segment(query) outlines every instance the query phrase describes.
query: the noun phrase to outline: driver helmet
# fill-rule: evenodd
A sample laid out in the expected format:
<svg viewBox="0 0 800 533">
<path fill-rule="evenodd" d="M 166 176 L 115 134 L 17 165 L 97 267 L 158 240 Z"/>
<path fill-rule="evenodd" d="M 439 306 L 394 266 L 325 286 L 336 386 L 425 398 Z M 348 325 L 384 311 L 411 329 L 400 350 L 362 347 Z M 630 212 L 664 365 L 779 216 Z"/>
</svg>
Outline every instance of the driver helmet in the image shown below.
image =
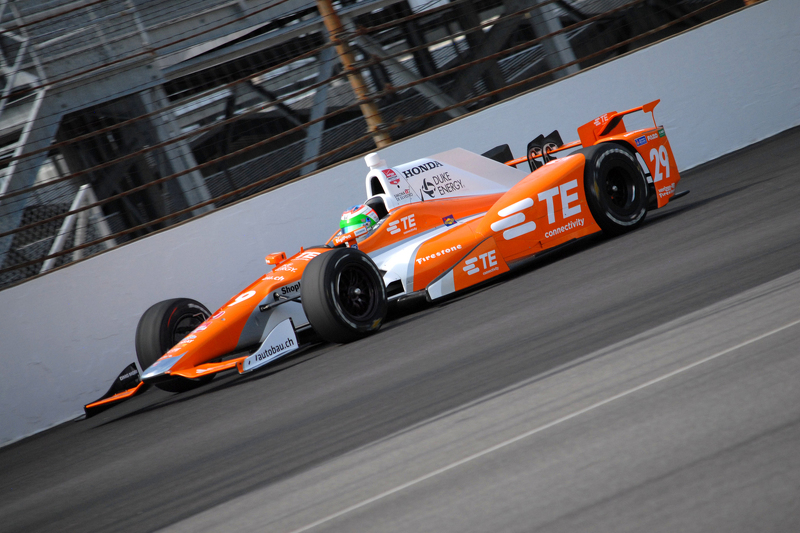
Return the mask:
<svg viewBox="0 0 800 533">
<path fill-rule="evenodd" d="M 343 213 L 340 222 L 340 234 L 344 235 L 359 228 L 363 227 L 367 230 L 364 234 L 364 236 L 370 233 L 379 220 L 377 213 L 371 207 L 361 204 L 352 207 Z"/>
</svg>

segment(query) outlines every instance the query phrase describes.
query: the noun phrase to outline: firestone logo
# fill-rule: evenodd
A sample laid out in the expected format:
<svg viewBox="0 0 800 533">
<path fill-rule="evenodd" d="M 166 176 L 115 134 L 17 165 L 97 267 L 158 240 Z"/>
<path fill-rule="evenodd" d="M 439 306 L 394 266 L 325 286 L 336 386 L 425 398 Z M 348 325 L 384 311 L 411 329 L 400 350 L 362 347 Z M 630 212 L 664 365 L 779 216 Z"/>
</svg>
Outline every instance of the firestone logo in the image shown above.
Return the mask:
<svg viewBox="0 0 800 533">
<path fill-rule="evenodd" d="M 675 184 L 673 183 L 663 188 L 658 190 L 658 193 L 659 197 L 665 197 L 671 195 L 675 190 Z"/>
<path fill-rule="evenodd" d="M 427 261 L 453 252 L 462 248 L 463 247 L 459 244 L 448 248 L 446 248 L 434 254 L 429 255 L 425 257 L 417 258 L 416 261 L 419 265 Z"/>
</svg>

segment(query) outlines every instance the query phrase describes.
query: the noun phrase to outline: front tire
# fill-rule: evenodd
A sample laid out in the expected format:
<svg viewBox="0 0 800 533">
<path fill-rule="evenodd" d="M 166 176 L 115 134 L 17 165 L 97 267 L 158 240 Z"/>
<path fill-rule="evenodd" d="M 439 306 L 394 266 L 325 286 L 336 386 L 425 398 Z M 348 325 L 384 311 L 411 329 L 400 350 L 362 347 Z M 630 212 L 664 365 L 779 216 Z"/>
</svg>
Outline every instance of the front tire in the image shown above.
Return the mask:
<svg viewBox="0 0 800 533">
<path fill-rule="evenodd" d="M 611 235 L 619 235 L 640 226 L 644 222 L 648 204 L 647 183 L 635 155 L 621 145 L 607 143 L 593 146 L 587 149 L 581 150 L 586 159 L 584 174 L 584 183 L 587 200 L 592 215 L 604 233 Z"/>
<path fill-rule="evenodd" d="M 200 303 L 194 300 L 186 298 L 179 298 L 162 301 L 152 306 L 142 315 L 137 327 L 135 341 L 135 347 L 138 361 L 143 371 L 153 364 L 163 355 L 199 325 L 211 316 L 210 311 Z M 155 383 L 156 387 L 169 392 L 185 392 L 207 383 L 215 376 L 213 374 L 194 380 L 178 377 Z"/>
<path fill-rule="evenodd" d="M 301 282 L 302 300 L 303 309 L 313 329 L 326 341 L 338 343 L 346 343 L 360 339 L 377 330 L 385 318 L 388 306 L 385 287 L 379 271 L 372 260 L 364 253 L 352 248 L 337 248 L 313 258 L 304 271 Z"/>
</svg>

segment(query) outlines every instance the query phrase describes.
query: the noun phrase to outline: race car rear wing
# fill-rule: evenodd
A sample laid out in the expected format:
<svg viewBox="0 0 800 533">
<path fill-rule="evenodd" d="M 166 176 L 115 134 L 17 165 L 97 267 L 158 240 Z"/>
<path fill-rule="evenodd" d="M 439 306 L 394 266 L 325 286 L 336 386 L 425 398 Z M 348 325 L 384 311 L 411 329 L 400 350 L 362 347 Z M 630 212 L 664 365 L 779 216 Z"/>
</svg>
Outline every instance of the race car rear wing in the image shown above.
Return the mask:
<svg viewBox="0 0 800 533">
<path fill-rule="evenodd" d="M 604 114 L 594 120 L 589 122 L 578 128 L 578 133 L 582 147 L 594 146 L 603 137 L 625 133 L 626 129 L 622 120 L 625 115 L 640 111 L 647 113 L 651 113 L 653 119 L 654 127 L 658 127 L 655 120 L 653 111 L 660 101 L 659 99 L 635 108 L 630 109 L 622 112 L 613 112 Z"/>
<path fill-rule="evenodd" d="M 605 137 L 621 134 L 627 132 L 623 120 L 623 116 L 639 111 L 650 113 L 653 120 L 654 127 L 657 127 L 653 112 L 656 106 L 660 103 L 659 99 L 637 107 L 621 112 L 614 111 L 602 115 L 578 128 L 579 140 L 568 143 L 553 149 L 547 150 L 545 156 L 557 153 L 566 150 L 581 147 L 587 148 L 596 144 Z M 510 167 L 528 161 L 528 155 L 504 163 Z"/>
</svg>

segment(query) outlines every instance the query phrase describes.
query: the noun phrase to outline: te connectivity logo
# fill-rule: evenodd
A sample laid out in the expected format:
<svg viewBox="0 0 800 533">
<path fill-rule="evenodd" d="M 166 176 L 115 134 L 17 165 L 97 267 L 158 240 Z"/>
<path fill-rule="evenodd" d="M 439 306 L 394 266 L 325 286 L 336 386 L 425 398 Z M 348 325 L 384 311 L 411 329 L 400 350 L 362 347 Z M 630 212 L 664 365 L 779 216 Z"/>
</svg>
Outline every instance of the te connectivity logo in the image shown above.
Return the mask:
<svg viewBox="0 0 800 533">
<path fill-rule="evenodd" d="M 405 217 L 401 217 L 401 218 L 390 223 L 387 228 L 388 232 L 392 235 L 394 235 L 402 231 L 406 234 L 416 230 L 417 228 L 415 220 L 414 213 Z M 402 230 L 400 225 L 402 222 Z"/>
<path fill-rule="evenodd" d="M 470 276 L 482 271 L 483 270 L 485 275 L 499 269 L 496 254 L 496 250 L 493 249 L 481 254 L 466 260 L 463 269 Z"/>
<path fill-rule="evenodd" d="M 295 260 L 300 261 L 309 261 L 314 258 L 318 256 L 322 252 L 316 252 L 311 251 L 307 252 L 304 252 L 295 258 Z"/>
<path fill-rule="evenodd" d="M 503 239 L 510 240 L 533 231 L 537 228 L 534 221 L 526 222 L 525 214 L 521 212 L 533 206 L 535 201 L 531 198 L 526 198 L 497 211 L 498 215 L 503 218 L 491 224 L 491 229 L 495 232 L 503 231 Z"/>
</svg>

